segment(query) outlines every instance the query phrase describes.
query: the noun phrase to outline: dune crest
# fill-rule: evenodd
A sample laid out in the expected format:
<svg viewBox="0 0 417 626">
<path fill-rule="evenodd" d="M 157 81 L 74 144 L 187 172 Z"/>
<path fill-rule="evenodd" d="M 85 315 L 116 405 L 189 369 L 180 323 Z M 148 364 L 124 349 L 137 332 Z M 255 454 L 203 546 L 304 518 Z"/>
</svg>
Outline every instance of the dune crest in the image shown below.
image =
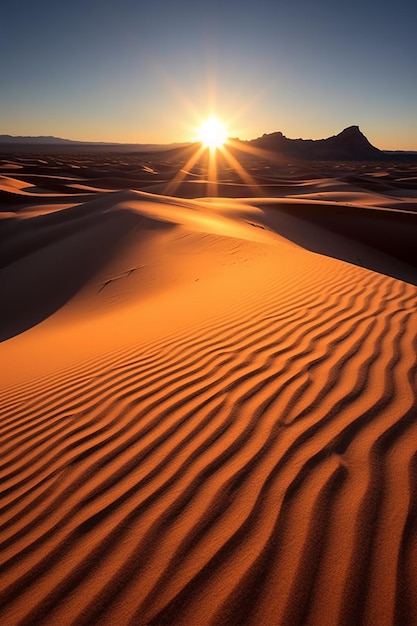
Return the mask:
<svg viewBox="0 0 417 626">
<path fill-rule="evenodd" d="M 0 281 L 2 296 L 0 358 L 5 365 L 1 380 L 0 623 L 10 626 L 37 625 L 308 625 L 360 624 L 384 626 L 416 623 L 416 468 L 417 279 L 414 251 L 417 218 L 412 198 L 413 171 L 402 166 L 362 172 L 363 165 L 291 167 L 257 168 L 258 196 L 250 186 L 242 197 L 185 197 L 149 192 L 149 173 L 166 186 L 167 163 L 130 161 L 127 167 L 106 155 L 108 176 L 96 188 L 92 183 L 103 163 L 75 161 L 53 169 L 54 158 L 16 157 L 16 170 L 4 159 L 0 256 Z M 132 189 L 107 184 L 135 171 L 137 184 Z"/>
</svg>

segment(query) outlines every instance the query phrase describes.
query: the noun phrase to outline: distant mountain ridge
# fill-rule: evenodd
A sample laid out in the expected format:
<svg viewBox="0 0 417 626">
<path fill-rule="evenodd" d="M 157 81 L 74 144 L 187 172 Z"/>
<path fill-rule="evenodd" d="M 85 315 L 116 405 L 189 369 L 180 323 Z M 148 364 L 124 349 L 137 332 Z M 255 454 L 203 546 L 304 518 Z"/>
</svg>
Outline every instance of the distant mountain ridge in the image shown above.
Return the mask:
<svg viewBox="0 0 417 626">
<path fill-rule="evenodd" d="M 273 154 L 277 157 L 296 159 L 310 161 L 369 161 L 393 159 L 398 160 L 417 160 L 417 152 L 397 151 L 383 151 L 372 145 L 356 124 L 346 128 L 338 134 L 324 139 L 289 139 L 281 132 L 275 132 L 267 134 L 252 140 L 244 141 L 237 139 L 231 140 L 231 147 L 239 148 L 239 144 L 252 146 Z M 94 149 L 102 149 L 108 151 L 133 152 L 148 152 L 172 150 L 185 148 L 193 150 L 193 143 L 149 144 L 131 144 L 104 142 L 85 142 L 59 138 L 51 136 L 22 136 L 0 135 L 0 147 L 14 149 L 21 147 L 30 150 L 34 146 L 44 147 L 48 146 L 55 151 L 66 147 L 71 150 L 79 148 L 83 150 Z"/>
<path fill-rule="evenodd" d="M 384 158 L 385 153 L 372 145 L 356 125 L 347 128 L 337 135 L 324 139 L 315 140 L 309 139 L 289 139 L 279 132 L 264 135 L 249 142 L 252 145 L 266 150 L 284 154 L 286 156 L 306 160 L 372 160 Z"/>
<path fill-rule="evenodd" d="M 0 136 L 0 143 L 11 144 L 20 144 L 18 143 L 27 144 L 39 144 L 44 145 L 49 144 L 53 145 L 62 144 L 67 144 L 90 143 L 88 142 L 81 142 L 73 140 L 59 138 L 52 136 L 15 136 L 4 134 Z M 101 144 L 104 142 L 96 142 Z"/>
<path fill-rule="evenodd" d="M 108 142 L 86 141 L 71 140 L 52 136 L 16 136 L 4 134 L 0 136 L 0 146 L 27 146 L 31 145 L 36 146 L 44 146 L 93 147 L 104 147 L 123 150 L 149 151 L 158 150 L 164 150 L 168 147 L 173 148 L 189 145 L 188 143 L 180 142 L 168 144 L 149 144 L 127 143 Z"/>
</svg>

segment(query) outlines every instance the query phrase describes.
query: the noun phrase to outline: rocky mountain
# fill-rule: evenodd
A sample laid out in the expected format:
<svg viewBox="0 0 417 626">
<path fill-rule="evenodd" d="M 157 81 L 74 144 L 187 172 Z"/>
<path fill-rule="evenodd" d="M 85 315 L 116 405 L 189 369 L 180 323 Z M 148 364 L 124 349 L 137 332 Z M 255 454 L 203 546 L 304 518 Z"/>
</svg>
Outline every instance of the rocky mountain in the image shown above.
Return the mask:
<svg viewBox="0 0 417 626">
<path fill-rule="evenodd" d="M 253 146 L 289 157 L 306 160 L 372 160 L 384 158 L 384 152 L 373 146 L 361 131 L 358 126 L 350 126 L 337 135 L 324 139 L 315 140 L 307 139 L 290 139 L 286 137 L 280 132 L 276 132 L 269 134 L 265 134 L 261 137 L 249 142 Z"/>
<path fill-rule="evenodd" d="M 277 159 L 292 159 L 312 161 L 376 161 L 380 160 L 413 161 L 417 160 L 417 152 L 383 151 L 372 145 L 356 125 L 347 128 L 338 134 L 324 139 L 289 139 L 281 132 L 270 133 L 249 141 L 242 141 L 238 139 L 229 140 L 229 149 L 238 149 L 243 145 L 249 145 L 260 149 Z M 191 143 L 152 144 L 133 144 L 94 142 L 82 142 L 49 136 L 27 137 L 19 137 L 8 135 L 0 135 L 0 150 L 7 152 L 19 150 L 29 152 L 39 148 L 44 150 L 70 152 L 77 150 L 86 152 L 90 151 L 123 152 L 161 152 L 170 151 L 173 155 L 177 150 L 183 156 L 187 153 L 192 154 L 195 150 L 195 144 Z"/>
</svg>

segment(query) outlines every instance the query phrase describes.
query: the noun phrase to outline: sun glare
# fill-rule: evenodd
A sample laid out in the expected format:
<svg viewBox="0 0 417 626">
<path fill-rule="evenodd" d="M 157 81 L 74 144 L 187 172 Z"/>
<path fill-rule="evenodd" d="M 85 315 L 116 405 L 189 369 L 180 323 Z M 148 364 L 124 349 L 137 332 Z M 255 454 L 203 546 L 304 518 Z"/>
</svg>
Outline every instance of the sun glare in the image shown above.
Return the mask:
<svg viewBox="0 0 417 626">
<path fill-rule="evenodd" d="M 186 162 L 182 164 L 176 175 L 165 187 L 164 194 L 169 195 L 175 195 L 181 188 L 181 184 L 188 185 L 190 180 L 194 180 L 195 173 L 200 171 L 206 179 L 206 197 L 218 197 L 219 193 L 224 191 L 225 173 L 228 180 L 230 176 L 230 169 L 234 171 L 239 179 L 253 190 L 256 196 L 263 196 L 262 191 L 255 180 L 240 161 L 240 156 L 244 152 L 257 158 L 264 155 L 264 151 L 248 146 L 243 142 L 232 138 L 227 124 L 221 121 L 214 114 L 204 120 L 193 110 L 194 118 L 200 122 L 199 126 L 194 128 L 195 135 L 191 142 L 199 142 L 193 146 Z"/>
<path fill-rule="evenodd" d="M 203 122 L 198 132 L 197 140 L 201 142 L 206 147 L 213 149 L 219 148 L 226 142 L 227 136 L 226 126 L 220 122 L 216 117 L 212 116 Z"/>
</svg>

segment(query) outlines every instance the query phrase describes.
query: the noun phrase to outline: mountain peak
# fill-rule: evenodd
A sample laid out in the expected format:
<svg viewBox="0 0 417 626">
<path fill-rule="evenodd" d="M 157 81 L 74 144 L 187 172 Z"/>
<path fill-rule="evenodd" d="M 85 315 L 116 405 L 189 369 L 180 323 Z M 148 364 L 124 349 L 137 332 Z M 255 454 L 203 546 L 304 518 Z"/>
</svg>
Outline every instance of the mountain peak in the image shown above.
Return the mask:
<svg viewBox="0 0 417 626">
<path fill-rule="evenodd" d="M 340 134 L 349 132 L 350 133 L 354 132 L 358 132 L 362 134 L 358 125 L 351 125 L 343 130 Z"/>
<path fill-rule="evenodd" d="M 308 160 L 373 160 L 380 157 L 384 154 L 371 144 L 357 125 L 353 125 L 346 128 L 338 134 L 324 139 L 313 140 L 293 139 L 288 139 L 281 133 L 273 133 L 265 135 L 254 141 L 255 145 L 274 152 L 283 156 Z"/>
<path fill-rule="evenodd" d="M 348 127 L 343 130 L 337 135 L 336 134 L 337 137 L 348 136 L 358 136 L 365 137 L 361 131 L 358 125 L 353 125 Z"/>
</svg>

